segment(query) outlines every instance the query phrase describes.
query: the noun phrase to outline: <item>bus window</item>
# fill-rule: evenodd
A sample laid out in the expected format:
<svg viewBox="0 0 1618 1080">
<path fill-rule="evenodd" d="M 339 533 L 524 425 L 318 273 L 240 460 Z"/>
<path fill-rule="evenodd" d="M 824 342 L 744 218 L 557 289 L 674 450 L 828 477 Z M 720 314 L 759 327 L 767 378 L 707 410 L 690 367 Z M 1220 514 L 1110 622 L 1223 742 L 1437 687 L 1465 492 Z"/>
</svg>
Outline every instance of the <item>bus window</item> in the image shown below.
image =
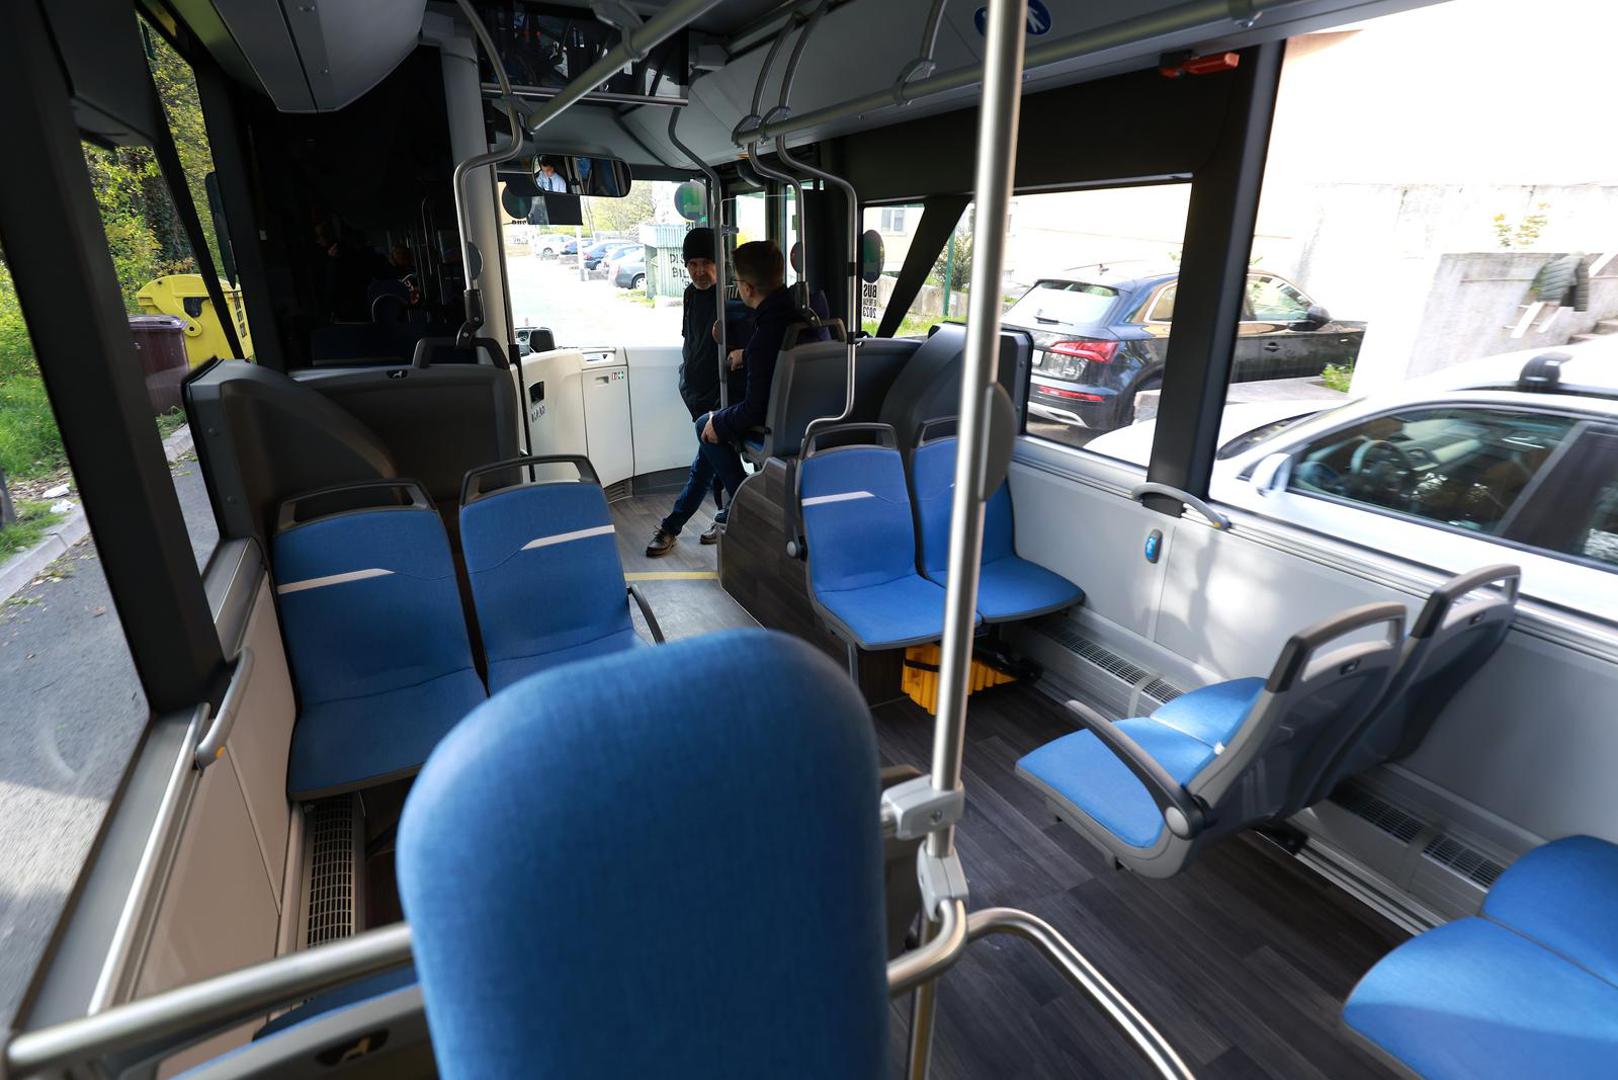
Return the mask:
<svg viewBox="0 0 1618 1080">
<path fill-rule="evenodd" d="M 559 347 L 622 345 L 679 345 L 681 338 L 681 304 L 687 280 L 682 257 L 682 241 L 692 224 L 681 217 L 675 207 L 676 182 L 635 180 L 626 198 L 581 197 L 582 226 L 553 228 L 504 217 L 502 227 L 512 309 L 517 329 L 549 326 Z"/>
<path fill-rule="evenodd" d="M 0 570 L 0 849 L 5 855 L 0 873 L 0 941 L 0 1026 L 9 1024 L 76 881 L 149 716 L 147 703 L 119 619 L 140 616 L 115 609 L 35 358 L 9 268 L 0 251 Z M 176 487 L 188 512 L 212 521 L 201 478 L 193 465 L 176 467 Z"/>
<path fill-rule="evenodd" d="M 1612 455 L 1586 452 L 1595 439 L 1570 435 L 1613 420 L 1618 354 L 1618 186 L 1587 182 L 1610 172 L 1611 147 L 1591 138 L 1578 112 L 1544 111 L 1516 87 L 1469 64 L 1513 10 L 1499 0 L 1461 0 L 1293 39 L 1286 52 L 1211 491 L 1216 498 L 1315 532 L 1455 571 L 1491 562 L 1521 562 L 1525 590 L 1581 609 L 1610 572 Z M 1601 43 L 1575 30 L 1607 10 L 1582 0 L 1552 0 L 1535 11 L 1542 32 L 1520 42 L 1512 56 L 1524 70 L 1557 70 L 1565 100 L 1591 100 L 1600 93 Z M 1356 145 L 1350 156 L 1317 153 L 1322 130 Z M 1560 492 L 1554 522 L 1578 524 L 1567 534 L 1544 525 L 1545 491 Z M 1533 131 L 1532 152 L 1514 153 L 1500 141 L 1503 133 Z M 1363 93 L 1364 71 L 1399 72 Z M 1560 353 L 1548 367 L 1536 358 Z"/>
</svg>

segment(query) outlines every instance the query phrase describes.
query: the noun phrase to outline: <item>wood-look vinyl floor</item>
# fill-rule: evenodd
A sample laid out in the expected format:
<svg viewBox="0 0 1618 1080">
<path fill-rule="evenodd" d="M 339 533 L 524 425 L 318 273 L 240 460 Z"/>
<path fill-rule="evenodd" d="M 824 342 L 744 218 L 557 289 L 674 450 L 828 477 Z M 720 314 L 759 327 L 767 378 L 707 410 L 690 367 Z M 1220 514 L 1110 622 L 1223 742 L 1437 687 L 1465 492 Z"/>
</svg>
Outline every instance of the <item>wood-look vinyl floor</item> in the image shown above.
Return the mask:
<svg viewBox="0 0 1618 1080">
<path fill-rule="evenodd" d="M 645 555 L 645 547 L 672 506 L 676 492 L 621 499 L 610 504 L 619 552 L 627 577 L 646 598 L 667 640 L 726 629 L 758 626 L 757 622 L 720 587 L 717 578 L 717 546 L 701 546 L 699 537 L 712 523 L 713 504 L 709 500 L 684 528 L 674 548 L 665 556 L 652 558 Z M 633 618 L 643 637 L 651 640 L 638 611 Z"/>
<path fill-rule="evenodd" d="M 1013 774 L 1018 756 L 1072 729 L 1058 706 L 1033 689 L 1007 686 L 972 697 L 964 762 L 968 810 L 957 837 L 974 908 L 1004 905 L 1025 908 L 1052 923 L 1155 1023 L 1198 1077 L 1355 1080 L 1392 1076 L 1341 1029 L 1337 1010 L 1359 977 L 1406 935 L 1367 908 L 1260 840 L 1238 837 L 1205 851 L 1188 871 L 1169 881 L 1153 881 L 1111 868 L 1098 852 L 1052 814 L 1038 794 Z M 1129 1077 L 1149 1075 L 1136 1053 L 1095 1007 L 1027 943 L 1003 935 L 976 941 L 940 985 L 932 1076 L 940 1080 L 1022 1077 Z M 929 766 L 933 719 L 907 701 L 876 709 L 877 732 L 885 762 Z M 901 1075 L 909 1021 L 909 998 L 894 1002 L 891 1031 L 894 1075 Z"/>
</svg>

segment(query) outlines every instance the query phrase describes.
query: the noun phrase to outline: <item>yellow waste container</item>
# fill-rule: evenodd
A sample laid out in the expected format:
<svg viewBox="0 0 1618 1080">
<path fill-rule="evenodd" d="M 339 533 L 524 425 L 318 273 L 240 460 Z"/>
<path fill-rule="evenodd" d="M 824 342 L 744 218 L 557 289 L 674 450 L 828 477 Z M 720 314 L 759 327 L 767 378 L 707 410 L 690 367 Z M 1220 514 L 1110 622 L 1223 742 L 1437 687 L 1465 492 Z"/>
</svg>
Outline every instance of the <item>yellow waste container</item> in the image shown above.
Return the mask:
<svg viewBox="0 0 1618 1080">
<path fill-rule="evenodd" d="M 195 366 L 215 357 L 231 357 L 231 351 L 200 274 L 178 274 L 164 276 L 149 282 L 138 291 L 137 299 L 143 313 L 176 316 L 184 322 L 185 343 L 189 365 Z M 253 351 L 240 289 L 221 279 L 219 284 L 234 323 L 245 357 L 252 358 Z"/>
</svg>

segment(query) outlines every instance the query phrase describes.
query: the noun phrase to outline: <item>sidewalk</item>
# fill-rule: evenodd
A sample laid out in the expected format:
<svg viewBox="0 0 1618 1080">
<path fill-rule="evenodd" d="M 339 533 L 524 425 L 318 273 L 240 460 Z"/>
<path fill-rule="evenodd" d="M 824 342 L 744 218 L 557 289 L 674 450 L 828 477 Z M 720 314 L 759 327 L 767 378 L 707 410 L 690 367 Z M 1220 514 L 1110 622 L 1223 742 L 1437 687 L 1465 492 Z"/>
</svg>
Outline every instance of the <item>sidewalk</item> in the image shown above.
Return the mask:
<svg viewBox="0 0 1618 1080">
<path fill-rule="evenodd" d="M 0 564 L 0 604 L 4 603 L 30 583 L 42 571 L 57 559 L 66 554 L 89 534 L 89 526 L 81 504 L 75 499 L 73 509 L 39 543 Z M 183 427 L 163 441 L 165 456 L 171 466 L 193 448 L 193 439 L 189 427 Z"/>
</svg>

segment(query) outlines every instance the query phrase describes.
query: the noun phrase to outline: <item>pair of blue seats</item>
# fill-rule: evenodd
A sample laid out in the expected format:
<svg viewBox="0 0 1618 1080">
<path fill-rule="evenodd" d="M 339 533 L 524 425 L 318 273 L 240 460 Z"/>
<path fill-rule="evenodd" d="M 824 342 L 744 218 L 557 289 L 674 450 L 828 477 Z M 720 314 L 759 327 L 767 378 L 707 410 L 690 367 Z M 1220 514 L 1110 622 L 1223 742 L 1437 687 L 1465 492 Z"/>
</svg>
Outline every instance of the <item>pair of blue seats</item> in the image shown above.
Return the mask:
<svg viewBox="0 0 1618 1080">
<path fill-rule="evenodd" d="M 1515 1080 L 1527 1077 L 1590 1080 L 1618 1075 L 1618 845 L 1588 836 L 1573 836 L 1547 844 L 1520 858 L 1495 882 L 1477 916 L 1460 919 L 1413 938 L 1383 958 L 1362 979 L 1345 1004 L 1342 1015 L 1348 1027 L 1413 1074 L 1435 1080 Z"/>
<path fill-rule="evenodd" d="M 1328 796 L 1344 779 L 1413 750 L 1457 689 L 1498 648 L 1514 618 L 1520 570 L 1500 564 L 1453 578 L 1432 592 L 1406 639 L 1403 603 L 1364 604 L 1291 636 L 1267 678 L 1240 678 L 1202 687 L 1163 705 L 1150 715 L 1112 722 L 1074 701 L 1068 707 L 1085 726 L 1026 755 L 1016 765 L 1018 774 L 1042 792 L 1064 820 L 1123 866 L 1149 877 L 1176 874 L 1201 846 L 1250 825 L 1279 822 Z M 1381 638 L 1365 639 L 1376 628 Z"/>
<path fill-rule="evenodd" d="M 823 428 L 809 437 L 797 469 L 799 507 L 807 549 L 809 592 L 817 611 L 844 641 L 862 650 L 890 649 L 935 641 L 942 635 L 957 438 L 927 436 L 947 421 L 924 424 L 911 459 L 908 479 L 891 425 L 868 423 Z M 1067 579 L 1016 555 L 1010 487 L 1002 482 L 986 504 L 977 610 L 981 623 L 1009 622 L 1068 608 L 1083 601 L 1083 591 Z"/>
<path fill-rule="evenodd" d="M 633 627 L 608 507 L 587 460 L 520 458 L 471 471 L 462 486 L 461 540 L 487 666 L 488 690 L 477 671 L 448 538 L 438 512 L 419 485 L 403 479 L 344 485 L 290 500 L 282 507 L 272 550 L 281 625 L 300 704 L 289 757 L 288 797 L 304 800 L 355 790 L 414 774 L 443 735 L 489 695 L 534 672 L 640 644 Z M 580 473 L 579 482 L 522 483 L 522 471 L 543 468 L 545 463 L 573 465 Z M 506 484 L 486 493 L 481 484 L 492 479 Z"/>
</svg>

